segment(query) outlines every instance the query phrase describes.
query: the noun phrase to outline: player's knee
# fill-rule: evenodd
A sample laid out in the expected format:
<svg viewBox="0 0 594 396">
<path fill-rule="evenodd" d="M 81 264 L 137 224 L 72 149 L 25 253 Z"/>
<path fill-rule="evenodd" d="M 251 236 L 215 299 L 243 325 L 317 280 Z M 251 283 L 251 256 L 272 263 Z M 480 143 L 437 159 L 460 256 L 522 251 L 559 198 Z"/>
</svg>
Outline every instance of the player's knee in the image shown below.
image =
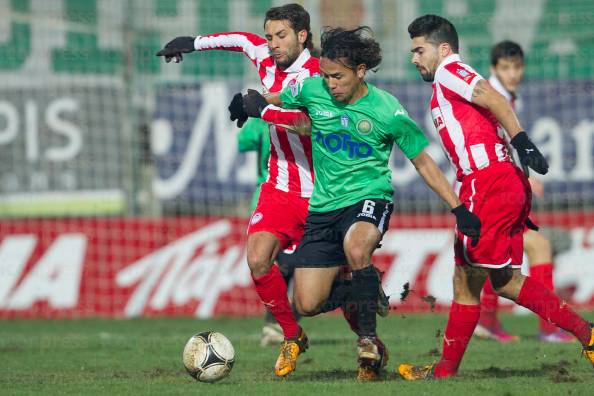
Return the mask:
<svg viewBox="0 0 594 396">
<path fill-rule="evenodd" d="M 249 253 L 247 259 L 249 268 L 253 277 L 258 278 L 265 275 L 269 272 L 271 265 L 270 260 L 262 254 L 254 253 Z"/>
<path fill-rule="evenodd" d="M 456 271 L 454 275 L 453 289 L 454 295 L 454 300 L 459 303 L 468 305 L 477 304 L 480 302 L 480 288 L 477 293 L 470 283 L 467 277 L 460 273 L 460 271 Z"/>
<path fill-rule="evenodd" d="M 368 251 L 362 247 L 358 246 L 351 246 L 346 248 L 345 249 L 345 254 L 347 258 L 348 262 L 352 269 L 356 270 L 364 268 L 370 265 L 371 261 L 370 260 L 370 256 Z"/>
<path fill-rule="evenodd" d="M 296 309 L 299 314 L 303 316 L 313 316 L 319 313 L 320 309 L 320 304 L 312 299 L 306 298 L 301 298 L 295 295 L 294 304 Z"/>
</svg>

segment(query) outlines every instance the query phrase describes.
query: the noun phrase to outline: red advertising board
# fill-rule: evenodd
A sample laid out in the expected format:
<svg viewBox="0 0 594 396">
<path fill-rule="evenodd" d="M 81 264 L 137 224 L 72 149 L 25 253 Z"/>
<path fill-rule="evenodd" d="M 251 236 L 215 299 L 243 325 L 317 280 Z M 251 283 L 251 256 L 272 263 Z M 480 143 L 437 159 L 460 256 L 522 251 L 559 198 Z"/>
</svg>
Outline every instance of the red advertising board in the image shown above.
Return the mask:
<svg viewBox="0 0 594 396">
<path fill-rule="evenodd" d="M 16 220 L 0 222 L 0 317 L 81 317 L 98 316 L 123 317 L 165 315 L 190 315 L 201 317 L 220 315 L 243 316 L 261 314 L 263 309 L 253 288 L 245 257 L 245 219 L 201 217 L 151 219 L 133 218 Z M 453 271 L 451 216 L 394 217 L 374 261 L 385 273 L 382 281 L 396 311 L 442 310 L 448 307 L 452 295 L 451 278 Z M 594 309 L 594 214 L 542 215 L 538 218 L 542 224 L 554 222 L 567 230 L 572 244 L 556 258 L 555 278 L 558 288 L 573 304 L 586 309 Z M 405 301 L 399 300 L 407 282 L 411 291 Z"/>
</svg>

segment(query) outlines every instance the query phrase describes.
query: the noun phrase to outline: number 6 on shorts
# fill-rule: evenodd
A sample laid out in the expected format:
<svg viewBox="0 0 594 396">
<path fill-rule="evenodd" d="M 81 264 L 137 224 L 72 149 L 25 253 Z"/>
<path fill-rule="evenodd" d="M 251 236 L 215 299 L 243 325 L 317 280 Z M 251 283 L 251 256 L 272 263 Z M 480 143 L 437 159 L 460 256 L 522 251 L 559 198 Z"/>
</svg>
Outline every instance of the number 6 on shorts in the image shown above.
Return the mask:
<svg viewBox="0 0 594 396">
<path fill-rule="evenodd" d="M 365 200 L 363 205 L 362 212 L 363 213 L 369 215 L 373 215 L 375 208 L 376 203 L 372 200 Z"/>
</svg>

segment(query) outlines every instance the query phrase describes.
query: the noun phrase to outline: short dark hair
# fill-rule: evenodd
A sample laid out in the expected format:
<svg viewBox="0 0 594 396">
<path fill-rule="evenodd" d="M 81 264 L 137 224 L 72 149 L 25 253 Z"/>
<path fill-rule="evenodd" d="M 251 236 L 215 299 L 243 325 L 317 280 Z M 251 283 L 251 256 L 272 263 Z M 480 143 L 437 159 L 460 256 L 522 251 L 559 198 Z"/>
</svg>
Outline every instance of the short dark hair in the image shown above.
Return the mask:
<svg viewBox="0 0 594 396">
<path fill-rule="evenodd" d="M 415 19 L 408 27 L 408 31 L 411 39 L 417 37 L 424 36 L 428 42 L 435 44 L 448 43 L 456 54 L 459 50 L 459 41 L 457 32 L 453 24 L 444 18 L 436 15 L 425 15 Z"/>
<path fill-rule="evenodd" d="M 343 28 L 334 28 L 326 27 L 322 33 L 321 38 L 321 56 L 334 61 L 339 61 L 349 68 L 354 69 L 360 64 L 364 64 L 367 69 L 375 69 L 382 61 L 381 49 L 379 43 L 374 39 L 372 30 L 366 26 L 361 26 L 351 30 L 347 30 Z"/>
<path fill-rule="evenodd" d="M 312 50 L 313 46 L 312 35 L 310 25 L 310 15 L 301 5 L 293 3 L 267 9 L 268 10 L 265 15 L 264 26 L 268 20 L 273 20 L 277 21 L 282 20 L 287 20 L 290 22 L 291 26 L 296 33 L 302 30 L 307 30 L 307 38 L 304 45 L 305 48 Z"/>
<path fill-rule="evenodd" d="M 493 46 L 491 50 L 491 65 L 496 66 L 500 58 L 517 58 L 523 61 L 524 59 L 524 54 L 522 49 L 520 45 L 512 41 L 506 40 Z"/>
</svg>

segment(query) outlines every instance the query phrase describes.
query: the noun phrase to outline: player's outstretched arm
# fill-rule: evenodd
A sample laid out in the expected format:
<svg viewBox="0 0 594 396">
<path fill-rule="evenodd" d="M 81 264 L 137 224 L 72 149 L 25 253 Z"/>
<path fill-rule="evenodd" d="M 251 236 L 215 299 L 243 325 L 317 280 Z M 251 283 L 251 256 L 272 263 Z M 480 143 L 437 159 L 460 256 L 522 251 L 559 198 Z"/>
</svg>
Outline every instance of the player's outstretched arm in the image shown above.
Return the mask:
<svg viewBox="0 0 594 396">
<path fill-rule="evenodd" d="M 523 130 L 514 111 L 508 101 L 487 82 L 481 79 L 475 86 L 472 93 L 471 101 L 479 106 L 489 110 L 508 134 L 511 139 L 510 143 L 518 152 L 521 162 L 538 173 L 545 174 L 548 172 L 548 163 L 542 154 Z"/>
<path fill-rule="evenodd" d="M 176 63 L 183 60 L 183 53 L 188 53 L 196 51 L 217 50 L 221 50 L 237 52 L 243 52 L 255 64 L 270 56 L 269 55 L 266 39 L 255 34 L 244 32 L 225 32 L 201 36 L 183 36 L 177 37 L 166 44 L 164 48 L 157 53 L 157 56 L 163 56 L 168 63 L 174 58 Z"/>
<path fill-rule="evenodd" d="M 280 126 L 291 132 L 301 135 L 311 135 L 311 120 L 305 112 L 299 110 L 289 109 L 283 109 L 275 105 L 275 103 L 281 103 L 279 94 L 275 94 L 267 95 L 266 97 L 255 90 L 249 89 L 247 94 L 242 97 L 243 113 L 250 117 L 261 118 L 268 123 Z M 229 107 L 232 120 L 234 116 L 232 108 L 233 102 Z"/>
<path fill-rule="evenodd" d="M 481 222 L 477 216 L 468 210 L 464 204 L 462 204 L 445 177 L 430 155 L 424 150 L 411 160 L 411 161 L 417 171 L 431 189 L 436 192 L 441 199 L 450 206 L 452 212 L 456 217 L 458 230 L 464 234 L 472 238 L 472 246 L 475 246 L 478 242 L 480 235 Z"/>
<path fill-rule="evenodd" d="M 264 108 L 261 114 L 262 115 L 262 119 L 270 124 L 274 124 L 280 126 L 289 132 L 304 136 L 311 136 L 311 120 L 305 111 L 290 109 L 283 109 L 274 105 L 270 104 Z"/>
</svg>

